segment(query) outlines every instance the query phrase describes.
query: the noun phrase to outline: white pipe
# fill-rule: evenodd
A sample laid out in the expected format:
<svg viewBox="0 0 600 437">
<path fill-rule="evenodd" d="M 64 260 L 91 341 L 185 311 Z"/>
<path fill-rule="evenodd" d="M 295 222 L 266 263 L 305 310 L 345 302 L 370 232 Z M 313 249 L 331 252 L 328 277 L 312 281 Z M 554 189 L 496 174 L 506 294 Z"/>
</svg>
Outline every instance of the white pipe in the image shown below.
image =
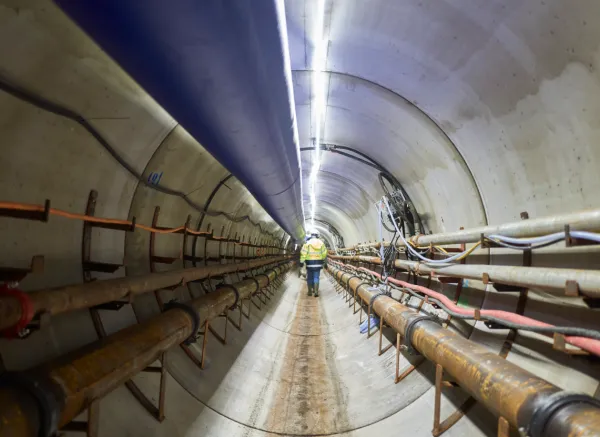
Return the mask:
<svg viewBox="0 0 600 437">
<path fill-rule="evenodd" d="M 581 294 L 589 297 L 600 298 L 600 270 L 587 270 L 556 268 L 505 266 L 451 264 L 440 266 L 434 266 L 409 260 L 395 260 L 395 268 L 427 274 L 432 273 L 438 276 L 447 276 L 477 280 L 484 280 L 484 274 L 488 275 L 489 282 L 494 282 L 528 288 L 539 288 L 554 292 L 553 294 L 559 294 L 566 295 L 567 281 L 575 281 Z M 368 263 L 380 264 L 381 260 L 377 257 L 361 256 L 331 256 L 332 259 L 351 260 Z"/>
<path fill-rule="evenodd" d="M 527 220 L 498 225 L 487 226 L 454 232 L 428 235 L 422 235 L 415 238 L 415 243 L 420 246 L 426 246 L 430 244 L 446 244 L 473 243 L 479 241 L 482 234 L 486 235 L 495 234 L 501 235 L 507 237 L 529 237 L 550 234 L 564 231 L 565 225 L 569 225 L 571 230 L 586 231 L 595 231 L 600 230 L 600 208 L 595 210 L 585 211 L 563 215 L 553 216 Z"/>
<path fill-rule="evenodd" d="M 469 243 L 477 243 L 481 238 L 481 233 L 487 236 L 494 235 L 501 235 L 505 237 L 523 238 L 551 234 L 564 231 L 565 226 L 569 225 L 571 231 L 600 231 L 600 209 L 584 211 L 569 214 L 545 217 L 536 219 L 525 220 L 498 225 L 493 225 L 463 230 L 454 232 L 425 235 L 420 235 L 414 238 L 413 242 L 418 246 L 439 245 Z M 365 249 L 369 247 L 380 248 L 380 243 L 371 243 L 367 244 L 360 244 L 348 249 L 355 250 Z M 405 246 L 401 241 L 398 246 Z"/>
<path fill-rule="evenodd" d="M 594 270 L 582 270 L 559 268 L 525 267 L 515 266 L 503 266 L 456 264 L 445 266 L 433 266 L 406 260 L 395 260 L 396 267 L 411 271 L 416 271 L 422 273 L 434 273 L 439 276 L 447 276 L 478 280 L 483 280 L 484 274 L 488 275 L 489 281 L 528 288 L 541 288 L 555 291 L 560 290 L 565 294 L 568 281 L 576 281 L 581 294 L 590 297 L 600 298 L 600 271 Z"/>
</svg>

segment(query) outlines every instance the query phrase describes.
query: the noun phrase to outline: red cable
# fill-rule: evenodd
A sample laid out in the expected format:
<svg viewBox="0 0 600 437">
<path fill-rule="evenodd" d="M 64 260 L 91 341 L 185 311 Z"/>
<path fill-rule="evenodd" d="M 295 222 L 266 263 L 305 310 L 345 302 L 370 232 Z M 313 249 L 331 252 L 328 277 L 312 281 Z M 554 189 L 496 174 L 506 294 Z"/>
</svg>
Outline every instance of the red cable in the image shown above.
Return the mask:
<svg viewBox="0 0 600 437">
<path fill-rule="evenodd" d="M 461 308 L 443 294 L 434 291 L 425 287 L 413 284 L 393 278 L 389 277 L 386 279 L 392 283 L 424 294 L 438 300 L 451 310 L 462 315 L 475 317 L 475 311 L 471 309 Z M 509 322 L 532 327 L 554 327 L 554 325 L 549 324 L 517 314 L 500 310 L 480 310 L 480 316 L 491 316 Z M 600 357 L 600 341 L 586 337 L 572 336 L 565 336 L 566 342 L 585 350 Z M 341 263 L 339 264 L 348 266 L 356 270 L 361 270 L 369 273 L 381 279 L 381 275 L 376 272 L 367 269 L 363 267 L 356 268 L 352 266 Z"/>
<path fill-rule="evenodd" d="M 4 283 L 0 288 L 0 295 L 15 297 L 19 302 L 21 306 L 21 318 L 15 325 L 0 332 L 0 336 L 6 338 L 19 338 L 21 333 L 29 324 L 35 315 L 34 312 L 31 300 L 28 294 L 18 289 L 9 287 Z"/>
</svg>

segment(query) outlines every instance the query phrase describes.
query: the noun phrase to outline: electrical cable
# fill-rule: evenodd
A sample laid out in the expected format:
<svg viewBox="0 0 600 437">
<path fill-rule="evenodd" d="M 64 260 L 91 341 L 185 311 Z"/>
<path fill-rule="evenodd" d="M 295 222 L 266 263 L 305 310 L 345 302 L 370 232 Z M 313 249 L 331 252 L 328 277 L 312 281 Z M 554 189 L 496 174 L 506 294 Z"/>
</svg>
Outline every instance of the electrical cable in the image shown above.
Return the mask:
<svg viewBox="0 0 600 437">
<path fill-rule="evenodd" d="M 408 194 L 398 180 L 383 166 L 378 162 L 364 153 L 349 147 L 331 144 L 323 144 L 322 150 L 341 155 L 350 158 L 379 171 L 378 179 L 384 192 L 392 198 L 393 192 L 399 192 L 402 198 L 402 205 L 396 203 L 394 206 L 402 216 L 401 228 L 404 228 L 404 220 L 411 222 L 409 233 L 412 235 L 416 234 L 414 224 L 415 218 L 418 222 L 419 228 L 419 232 L 422 233 L 424 229 L 421 219 Z M 311 151 L 316 149 L 315 146 L 300 148 L 300 151 Z M 359 156 L 344 152 L 339 151 L 344 149 Z M 392 187 L 393 191 L 389 189 L 384 180 Z M 394 231 L 386 226 L 386 228 L 390 233 Z"/>
<path fill-rule="evenodd" d="M 526 249 L 544 247 L 566 239 L 568 235 L 564 232 L 559 232 L 557 233 L 549 234 L 544 236 L 528 238 L 517 238 L 507 237 L 500 235 L 490 235 L 486 237 L 495 242 L 500 244 L 500 242 L 507 244 L 520 245 L 527 245 Z M 586 231 L 569 231 L 570 236 L 596 242 L 600 243 L 600 235 L 598 234 Z M 504 246 L 507 247 L 513 247 L 520 248 L 519 246 Z"/>
<path fill-rule="evenodd" d="M 599 356 L 600 356 L 600 331 L 584 328 L 560 326 L 555 326 L 527 317 L 501 310 L 480 310 L 479 320 L 494 322 L 503 325 L 508 329 L 525 330 L 545 334 L 564 334 L 566 342 Z M 387 281 L 392 284 L 426 295 L 453 317 L 476 320 L 475 310 L 462 308 L 457 305 L 444 295 L 422 286 L 408 283 L 388 276 Z M 364 272 L 381 282 L 381 275 L 362 267 L 356 268 L 349 266 L 356 270 Z M 347 265 L 332 260 L 332 264 L 347 266 Z"/>
<path fill-rule="evenodd" d="M 395 233 L 396 231 L 393 227 L 391 228 L 386 224 L 384 219 L 383 218 L 381 211 L 380 212 L 380 220 L 383 226 L 388 232 Z"/>
<path fill-rule="evenodd" d="M 584 231 L 570 231 L 570 235 L 573 237 L 584 239 L 600 243 L 600 235 L 595 233 Z"/>
<path fill-rule="evenodd" d="M 511 249 L 516 250 L 527 250 L 538 249 L 550 246 L 555 244 L 561 240 L 549 241 L 550 242 L 535 245 L 521 246 L 511 244 L 498 240 L 487 237 L 483 237 L 486 239 L 500 246 Z"/>
<path fill-rule="evenodd" d="M 453 261 L 457 261 L 462 259 L 471 254 L 482 242 L 479 242 L 469 249 L 462 252 L 441 260 L 436 260 L 430 259 L 424 256 L 412 247 L 414 246 L 410 242 L 406 240 L 399 230 L 397 224 L 394 219 L 389 205 L 387 197 L 383 196 L 383 201 L 391 218 L 395 228 L 400 238 L 406 246 L 407 250 L 428 264 L 442 264 L 449 263 Z"/>
<path fill-rule="evenodd" d="M 509 244 L 526 245 L 544 244 L 551 241 L 554 242 L 564 239 L 566 235 L 564 231 L 543 236 L 527 238 L 517 238 L 502 236 L 503 235 L 492 234 L 486 237 L 492 240 L 498 240 Z"/>
<path fill-rule="evenodd" d="M 214 217 L 222 216 L 235 223 L 238 223 L 246 220 L 250 222 L 253 226 L 258 227 L 261 233 L 276 237 L 276 235 L 264 229 L 261 224 L 252 220 L 248 215 L 237 217 L 225 212 L 208 210 L 203 208 L 187 197 L 186 193 L 156 184 L 151 183 L 144 178 L 133 166 L 129 164 L 105 138 L 99 131 L 95 128 L 82 116 L 76 112 L 44 98 L 22 88 L 9 83 L 0 77 L 0 90 L 4 91 L 12 96 L 53 114 L 67 118 L 77 123 L 90 133 L 103 148 L 129 173 L 145 186 L 149 188 L 163 193 L 181 198 L 194 209 L 206 215 Z"/>
<path fill-rule="evenodd" d="M 534 326 L 509 322 L 501 318 L 490 316 L 481 317 L 477 319 L 472 315 L 467 315 L 456 312 L 449 308 L 441 301 L 435 298 L 429 298 L 428 301 L 436 304 L 447 313 L 454 318 L 465 320 L 474 320 L 494 322 L 508 329 L 512 329 L 521 330 L 545 334 L 552 334 L 557 333 L 565 335 L 583 337 L 600 340 L 600 331 L 597 331 L 585 328 L 572 327 L 550 326 Z M 411 290 L 410 293 L 415 297 L 422 300 L 426 298 Z"/>
<path fill-rule="evenodd" d="M 391 197 L 392 193 L 385 183 L 386 179 L 391 186 L 395 188 L 396 184 L 393 177 L 387 172 L 383 171 L 379 173 L 378 178 L 384 192 L 386 196 Z M 403 201 L 406 201 L 406 198 L 403 192 L 405 190 L 400 190 L 400 193 Z"/>
<path fill-rule="evenodd" d="M 487 236 L 484 236 L 484 240 L 488 240 L 507 248 L 518 250 L 529 250 L 543 248 L 555 244 L 560 241 L 564 240 L 567 236 L 565 232 L 560 232 L 539 237 L 527 238 L 513 238 L 495 234 Z M 481 241 L 478 242 L 469 249 L 444 259 L 438 260 L 431 259 L 424 256 L 415 249 L 417 249 L 412 241 L 408 241 L 399 233 L 399 236 L 410 253 L 423 261 L 427 264 L 442 264 L 462 260 L 471 254 L 475 249 L 481 245 Z M 595 233 L 584 231 L 571 231 L 570 235 L 574 237 L 596 242 L 600 243 L 600 235 Z M 395 230 L 399 232 L 397 223 L 393 218 L 387 197 L 384 196 L 382 201 L 387 209 L 388 215 L 394 224 Z M 444 250 L 438 247 L 439 250 Z"/>
<path fill-rule="evenodd" d="M 110 224 L 128 226 L 132 228 L 144 230 L 152 233 L 165 234 L 177 233 L 183 231 L 191 235 L 202 236 L 210 236 L 214 240 L 229 240 L 225 237 L 212 236 L 211 232 L 201 231 L 196 231 L 190 228 L 183 226 L 172 228 L 166 228 L 162 227 L 158 228 L 133 222 L 127 220 L 104 218 L 75 213 L 70 212 L 55 208 L 49 208 L 48 213 L 51 215 L 59 216 L 70 219 L 78 220 L 90 223 Z M 40 205 L 11 202 L 0 202 L 0 210 L 24 211 L 35 212 L 46 212 L 45 205 Z M 266 245 L 262 246 L 250 245 L 254 247 L 274 247 Z"/>
</svg>

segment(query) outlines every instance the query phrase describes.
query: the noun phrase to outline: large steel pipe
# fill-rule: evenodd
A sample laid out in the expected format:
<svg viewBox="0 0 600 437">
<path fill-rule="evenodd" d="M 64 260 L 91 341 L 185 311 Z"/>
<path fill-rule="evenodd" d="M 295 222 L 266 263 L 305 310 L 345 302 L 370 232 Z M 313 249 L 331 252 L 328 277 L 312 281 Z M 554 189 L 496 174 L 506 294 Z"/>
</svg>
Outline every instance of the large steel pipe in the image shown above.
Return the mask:
<svg viewBox="0 0 600 437">
<path fill-rule="evenodd" d="M 483 280 L 486 273 L 488 282 L 493 282 L 530 288 L 541 288 L 559 294 L 565 294 L 568 281 L 575 281 L 578 287 L 578 291 L 583 295 L 596 298 L 600 297 L 600 271 L 594 270 L 509 266 L 502 266 L 467 264 L 449 264 L 445 266 L 436 266 L 429 264 L 405 260 L 395 260 L 395 266 L 400 269 L 414 272 L 478 280 Z M 330 255 L 330 259 L 346 260 L 376 264 L 381 264 L 380 258 L 365 256 L 340 256 Z"/>
<path fill-rule="evenodd" d="M 92 402 L 101 398 L 155 361 L 164 352 L 194 335 L 195 321 L 192 312 L 197 313 L 199 325 L 220 315 L 237 301 L 234 288 L 228 287 L 203 296 L 188 303 L 188 310 L 175 307 L 138 325 L 132 326 L 65 356 L 20 374 L 6 374 L 0 389 L 0 437 L 33 437 L 54 435 L 56 428 L 60 429 L 88 407 Z M 290 264 L 274 268 L 258 276 L 233 284 L 241 299 L 246 298 L 268 285 L 279 275 L 288 269 Z"/>
<path fill-rule="evenodd" d="M 568 214 L 525 220 L 498 225 L 492 225 L 451 232 L 417 236 L 412 239 L 413 243 L 418 246 L 457 244 L 464 243 L 475 243 L 481 240 L 481 235 L 497 234 L 509 237 L 519 238 L 539 236 L 564 231 L 567 224 L 572 230 L 587 231 L 600 231 L 600 209 L 596 209 Z M 379 248 L 381 243 L 368 243 L 345 248 L 337 249 L 343 251 L 358 250 L 370 248 Z M 404 246 L 403 242 L 399 241 L 398 246 Z"/>
<path fill-rule="evenodd" d="M 289 256 L 278 256 L 244 262 L 176 270 L 151 274 L 90 282 L 34 291 L 26 294 L 32 307 L 30 312 L 34 315 L 45 313 L 52 315 L 91 307 L 105 303 L 122 299 L 128 299 L 136 295 L 193 281 L 226 274 L 249 270 L 284 261 L 290 258 Z M 23 307 L 21 302 L 17 297 L 10 295 L 0 295 L 0 331 L 12 327 L 20 321 L 23 316 Z"/>
<path fill-rule="evenodd" d="M 555 408 L 541 427 L 542 431 L 533 437 L 558 436 L 569 436 L 588 437 L 600 435 L 600 408 L 593 398 L 583 395 L 561 404 L 555 400 L 564 393 L 561 389 L 506 360 L 482 346 L 461 336 L 431 320 L 416 320 L 422 315 L 387 296 L 380 296 L 372 303 L 372 309 L 390 326 L 404 337 L 408 336 L 405 342 L 410 345 L 428 359 L 442 366 L 444 370 L 454 378 L 461 387 L 498 416 L 504 417 L 509 423 L 519 429 L 530 430 L 534 416 L 538 419 L 544 411 Z M 365 302 L 370 302 L 373 296 L 364 280 L 330 265 L 328 269 L 340 283 L 347 286 Z"/>
</svg>

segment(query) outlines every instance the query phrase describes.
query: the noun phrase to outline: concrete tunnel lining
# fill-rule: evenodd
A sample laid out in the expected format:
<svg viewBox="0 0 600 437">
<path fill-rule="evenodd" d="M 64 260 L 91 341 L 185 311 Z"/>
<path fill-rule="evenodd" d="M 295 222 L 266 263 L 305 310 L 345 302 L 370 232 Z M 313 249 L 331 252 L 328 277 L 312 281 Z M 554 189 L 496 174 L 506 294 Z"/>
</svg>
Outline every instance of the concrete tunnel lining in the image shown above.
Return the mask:
<svg viewBox="0 0 600 437">
<path fill-rule="evenodd" d="M 597 206 L 596 116 L 598 40 L 594 3 L 567 5 L 564 1 L 497 3 L 441 2 L 438 8 L 378 0 L 369 9 L 354 1 L 326 0 L 331 107 L 323 127 L 323 142 L 352 146 L 384 162 L 404 184 L 421 212 L 430 216 L 433 232 L 485 224 L 485 215 L 475 199 L 481 194 L 490 224 L 513 221 L 525 210 L 533 218 Z M 392 353 L 377 357 L 377 337 L 366 340 L 356 333 L 357 320 L 326 282 L 320 309 L 305 307 L 299 280 L 290 276 L 278 296 L 246 323 L 247 330 L 239 334 L 230 326 L 231 345 L 208 341 L 209 369 L 199 374 L 179 350 L 170 352 L 166 420 L 158 425 L 122 386 L 101 401 L 101 435 L 226 435 L 252 437 L 275 435 L 313 435 L 318 426 L 303 430 L 297 410 L 289 422 L 266 417 L 276 406 L 301 407 L 302 395 L 295 391 L 288 402 L 276 397 L 290 379 L 283 358 L 288 347 L 302 360 L 298 341 L 319 327 L 327 347 L 313 345 L 327 356 L 328 378 L 315 396 L 339 396 L 320 433 L 343 436 L 389 435 L 399 430 L 418 436 L 430 436 L 434 397 L 429 364 L 400 385 L 393 385 Z M 163 172 L 161 183 L 185 192 L 202 205 L 227 171 L 131 78 L 56 7 L 38 0 L 0 1 L 1 76 L 84 115 L 144 177 Z M 99 190 L 98 215 L 151 222 L 155 206 L 161 206 L 159 224 L 179 227 L 190 213 L 196 225 L 201 215 L 180 200 L 138 185 L 82 128 L 0 93 L 0 124 L 3 136 L 2 200 L 42 203 L 48 197 L 56 207 L 82 213 L 90 190 Z M 81 281 L 81 226 L 58 218 L 45 224 L 2 219 L 0 231 L 6 250 L 0 263 L 7 266 L 27 266 L 33 254 L 44 253 L 46 264 L 43 274 L 29 276 L 20 284 L 25 291 Z M 373 170 L 332 154 L 324 157 L 322 170 L 350 178 L 360 189 L 340 184 L 322 189 L 317 215 L 337 228 L 348 245 L 378 239 L 374 210 L 356 208 L 358 191 L 370 200 L 382 196 Z M 30 367 L 79 348 L 97 339 L 87 310 L 54 317 L 48 327 L 20 343 L 0 341 L 0 353 L 7 369 Z M 519 334 L 507 359 L 562 387 L 598 396 L 598 369 L 592 363 L 554 351 L 536 335 Z M 301 145 L 311 145 L 311 33 L 315 1 L 285 1 Z M 114 275 L 98 274 L 98 278 L 149 273 L 147 233 L 126 234 L 97 229 L 93 233 L 92 255 L 95 260 L 125 264 Z M 285 233 L 236 178 L 216 193 L 210 209 L 246 215 L 280 237 Z M 573 323 L 573 314 L 593 328 L 595 314 L 569 299 L 552 298 L 537 290 L 531 294 L 524 314 L 556 323 Z M 424 177 L 433 171 L 419 160 L 410 135 L 397 139 L 398 125 L 450 157 L 455 146 L 468 165 L 458 165 L 446 176 Z M 119 311 L 101 313 L 109 334 L 120 330 L 159 312 L 153 295 L 146 295 Z M 592 248 L 548 251 L 534 254 L 534 266 L 598 268 L 598 252 Z M 472 280 L 464 293 L 465 306 L 515 310 L 516 299 Z M 495 435 L 496 418 L 479 405 L 444 435 Z M 451 326 L 468 337 L 498 352 L 506 338 L 506 330 L 490 331 L 480 322 Z M 205 217 L 202 226 L 254 240 L 266 237 L 253 225 Z M 197 257 L 247 253 L 239 248 L 197 241 Z M 178 257 L 182 246 L 179 237 L 157 236 L 156 253 Z M 458 389 L 444 394 L 442 418 L 461 404 L 465 396 Z M 149 373 L 134 378 L 148 394 L 158 393 L 157 379 Z M 493 253 L 493 263 L 521 264 L 519 255 Z M 295 316 L 323 318 L 328 323 L 287 325 Z M 164 298 L 188 299 L 187 288 L 161 292 Z M 455 184 L 468 188 L 438 196 L 438 186 Z M 156 264 L 160 271 L 192 265 L 181 258 L 170 265 Z M 481 251 L 469 262 L 488 263 L 488 253 Z M 310 168 L 312 152 L 301 154 L 305 172 Z M 451 298 L 455 286 L 434 284 Z M 194 296 L 204 293 L 198 284 L 189 285 Z M 412 123 L 425 113 L 424 130 Z M 469 182 L 469 170 L 478 183 Z"/>
<path fill-rule="evenodd" d="M 396 387 L 388 381 L 393 378 L 395 357 L 391 354 L 378 357 L 373 351 L 375 342 L 365 342 L 358 336 L 346 336 L 348 329 L 356 328 L 357 322 L 344 301 L 337 296 L 328 282 L 324 281 L 325 290 L 330 293 L 324 303 L 307 298 L 299 280 L 289 277 L 285 294 L 281 294 L 252 324 L 253 333 L 243 335 L 243 339 L 236 338 L 231 348 L 223 349 L 221 345 L 213 343 L 212 353 L 216 353 L 218 365 L 203 374 L 192 372 L 189 361 L 179 353 L 171 355 L 172 375 L 213 412 L 239 423 L 269 433 L 284 435 L 344 435 L 353 430 L 352 435 L 367 435 L 369 426 L 390 418 L 414 402 L 430 388 L 431 366 L 426 366 L 422 374 L 416 373 L 408 380 L 404 389 L 406 397 L 399 404 L 390 400 Z M 315 372 L 315 383 L 310 383 L 310 390 L 315 391 L 308 399 L 293 390 L 298 377 L 307 371 L 304 366 Z M 289 413 L 279 412 L 274 419 L 267 412 L 277 408 L 281 401 Z M 249 405 L 263 405 L 257 416 L 248 416 Z M 326 375 L 317 373 L 318 361 L 327 362 Z M 310 402 L 320 403 L 322 398 L 326 405 L 326 412 L 322 406 L 311 412 Z M 363 398 L 371 396 L 377 393 L 369 408 L 365 409 Z M 314 367 L 303 361 L 305 353 L 315 363 Z M 310 349 L 302 352 L 303 342 L 311 343 Z M 285 396 L 297 398 L 294 402 L 286 403 Z M 409 363 L 403 357 L 401 369 Z M 252 369 L 252 379 L 248 380 L 248 369 Z M 318 353 L 326 354 L 327 359 L 319 358 Z M 303 403 L 309 403 L 305 413 L 302 407 Z M 272 404 L 268 399 L 272 394 L 275 398 Z M 312 356 L 311 350 L 316 350 L 318 355 Z M 369 369 L 368 375 L 364 376 L 364 369 Z M 275 347 L 265 348 L 266 343 Z"/>
</svg>

